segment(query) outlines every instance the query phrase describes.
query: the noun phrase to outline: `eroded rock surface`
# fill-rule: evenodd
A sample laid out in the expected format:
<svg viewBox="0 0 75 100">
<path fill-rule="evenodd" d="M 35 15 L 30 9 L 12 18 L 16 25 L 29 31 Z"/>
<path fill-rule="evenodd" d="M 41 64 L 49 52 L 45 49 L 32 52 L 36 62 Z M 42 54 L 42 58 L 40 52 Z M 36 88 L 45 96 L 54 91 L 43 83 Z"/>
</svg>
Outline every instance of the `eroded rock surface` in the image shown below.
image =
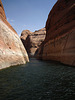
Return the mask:
<svg viewBox="0 0 75 100">
<path fill-rule="evenodd" d="M 21 39 L 28 53 L 28 54 L 30 57 L 35 55 L 36 52 L 40 45 L 44 40 L 45 39 L 46 31 L 44 27 L 43 29 L 37 30 L 39 31 L 31 32 L 27 30 L 23 31 L 21 34 Z"/>
<path fill-rule="evenodd" d="M 45 41 L 44 41 L 38 51 L 38 53 L 37 58 L 45 60 L 54 60 L 62 62 L 62 63 L 70 65 L 75 66 L 75 0 L 58 0 L 56 4 L 54 6 L 49 14 L 46 24 L 46 33 L 47 31 L 46 36 Z"/>
<path fill-rule="evenodd" d="M 6 18 L 3 6 L 1 0 L 0 1 L 0 69 L 8 67 L 13 66 L 13 65 L 24 64 L 29 61 L 27 53 L 19 37 L 16 32 L 8 22 L 6 19 Z"/>
</svg>

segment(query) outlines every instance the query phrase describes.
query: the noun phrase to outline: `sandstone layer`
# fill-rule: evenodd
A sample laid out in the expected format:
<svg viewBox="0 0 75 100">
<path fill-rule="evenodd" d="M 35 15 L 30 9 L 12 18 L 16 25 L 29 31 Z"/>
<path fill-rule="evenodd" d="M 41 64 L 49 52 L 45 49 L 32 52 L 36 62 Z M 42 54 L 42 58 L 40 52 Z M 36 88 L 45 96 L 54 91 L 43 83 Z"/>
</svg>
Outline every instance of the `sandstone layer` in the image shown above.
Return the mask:
<svg viewBox="0 0 75 100">
<path fill-rule="evenodd" d="M 21 37 L 20 37 L 26 49 L 29 56 L 29 57 L 34 56 L 35 56 L 36 52 L 40 45 L 44 40 L 46 35 L 46 29 L 44 28 L 37 31 L 33 32 L 27 31 L 29 30 L 25 30 L 21 33 Z"/>
<path fill-rule="evenodd" d="M 13 65 L 24 64 L 29 61 L 27 53 L 19 37 L 16 32 L 8 22 L 6 19 L 6 18 L 3 6 L 1 0 L 0 1 L 0 69 L 8 67 L 13 66 Z"/>
<path fill-rule="evenodd" d="M 62 63 L 70 65 L 75 66 L 75 0 L 58 0 L 56 4 L 54 6 L 49 14 L 46 24 L 46 33 L 47 31 L 46 36 L 45 41 L 44 41 L 38 51 L 38 53 L 37 58 L 45 60 L 53 60 L 58 61 Z"/>
</svg>

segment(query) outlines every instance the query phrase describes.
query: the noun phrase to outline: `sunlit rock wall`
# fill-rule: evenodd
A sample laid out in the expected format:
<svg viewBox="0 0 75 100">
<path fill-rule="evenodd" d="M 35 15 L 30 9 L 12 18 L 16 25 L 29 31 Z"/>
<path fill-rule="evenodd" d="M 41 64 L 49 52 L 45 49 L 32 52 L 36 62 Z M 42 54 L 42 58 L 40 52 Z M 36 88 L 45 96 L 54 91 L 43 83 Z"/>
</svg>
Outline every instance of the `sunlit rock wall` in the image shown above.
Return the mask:
<svg viewBox="0 0 75 100">
<path fill-rule="evenodd" d="M 16 32 L 8 22 L 6 19 L 6 18 L 3 6 L 1 0 L 0 1 L 0 69 L 8 67 L 13 66 L 13 65 L 24 64 L 29 61 L 27 53 L 19 37 Z"/>
</svg>

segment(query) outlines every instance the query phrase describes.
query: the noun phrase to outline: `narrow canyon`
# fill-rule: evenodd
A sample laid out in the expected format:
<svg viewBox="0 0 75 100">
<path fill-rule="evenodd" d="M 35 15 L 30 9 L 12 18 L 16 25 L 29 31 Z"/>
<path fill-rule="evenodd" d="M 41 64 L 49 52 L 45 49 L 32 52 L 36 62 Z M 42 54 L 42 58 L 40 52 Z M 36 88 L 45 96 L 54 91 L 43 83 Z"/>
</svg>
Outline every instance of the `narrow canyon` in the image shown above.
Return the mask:
<svg viewBox="0 0 75 100">
<path fill-rule="evenodd" d="M 5 12 L 1 0 L 0 1 L 0 69 L 12 66 L 22 64 L 26 64 L 24 63 L 29 62 L 29 57 L 36 57 L 37 59 L 53 61 L 57 61 L 71 66 L 75 66 L 75 0 L 58 0 L 54 6 L 53 7 L 48 16 L 45 27 L 34 32 L 32 32 L 28 30 L 23 30 L 21 34 L 20 39 L 19 37 L 15 30 L 13 28 L 9 23 L 6 18 Z"/>
<path fill-rule="evenodd" d="M 26 49 L 29 56 L 30 57 L 35 57 L 37 53 L 37 51 L 39 47 L 44 40 L 46 35 L 46 28 L 43 28 L 34 32 L 29 32 L 31 31 L 27 30 L 22 31 L 21 36 L 21 38 L 20 36 L 22 43 L 23 41 L 23 44 Z"/>
</svg>

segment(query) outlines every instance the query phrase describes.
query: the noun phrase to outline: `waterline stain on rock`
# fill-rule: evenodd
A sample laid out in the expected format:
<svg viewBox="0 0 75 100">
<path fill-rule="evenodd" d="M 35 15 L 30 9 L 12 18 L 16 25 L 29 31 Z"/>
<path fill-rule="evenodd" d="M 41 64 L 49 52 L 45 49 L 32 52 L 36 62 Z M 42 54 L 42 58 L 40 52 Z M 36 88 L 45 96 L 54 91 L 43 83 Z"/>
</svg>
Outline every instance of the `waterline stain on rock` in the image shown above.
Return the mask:
<svg viewBox="0 0 75 100">
<path fill-rule="evenodd" d="M 24 63 L 29 62 L 29 59 L 26 51 L 18 35 L 11 25 L 10 25 L 6 19 L 6 18 L 3 6 L 1 0 L 0 1 L 0 69 L 8 67 L 15 65 L 22 64 L 26 64 Z"/>
</svg>

